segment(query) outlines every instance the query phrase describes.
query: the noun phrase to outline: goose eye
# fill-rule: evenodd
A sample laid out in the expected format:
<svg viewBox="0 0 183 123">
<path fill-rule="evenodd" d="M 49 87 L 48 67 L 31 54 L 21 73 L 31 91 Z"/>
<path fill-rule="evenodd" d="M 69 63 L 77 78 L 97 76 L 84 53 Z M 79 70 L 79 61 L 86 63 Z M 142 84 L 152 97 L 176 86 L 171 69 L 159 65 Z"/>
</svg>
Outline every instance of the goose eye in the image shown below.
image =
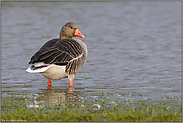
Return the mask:
<svg viewBox="0 0 183 123">
<path fill-rule="evenodd" d="M 73 29 L 73 27 L 70 28 Z"/>
</svg>

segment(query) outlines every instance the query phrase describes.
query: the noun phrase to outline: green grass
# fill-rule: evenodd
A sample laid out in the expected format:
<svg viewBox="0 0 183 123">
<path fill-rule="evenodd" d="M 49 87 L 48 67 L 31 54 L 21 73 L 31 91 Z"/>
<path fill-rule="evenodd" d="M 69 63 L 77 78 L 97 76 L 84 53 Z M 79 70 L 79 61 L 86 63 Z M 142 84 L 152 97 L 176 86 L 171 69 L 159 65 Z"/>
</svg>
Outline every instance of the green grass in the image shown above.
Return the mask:
<svg viewBox="0 0 183 123">
<path fill-rule="evenodd" d="M 163 101 L 161 102 L 151 102 L 147 103 L 142 101 L 138 101 L 132 104 L 126 103 L 128 102 L 123 101 L 116 103 L 106 103 L 106 100 L 100 101 L 95 100 L 95 104 L 99 104 L 101 106 L 100 110 L 94 110 L 90 101 L 88 102 L 83 103 L 73 104 L 73 102 L 68 102 L 64 103 L 67 105 L 58 104 L 52 105 L 44 105 L 43 107 L 35 109 L 36 108 L 27 108 L 26 104 L 25 102 L 21 100 L 17 100 L 15 101 L 12 97 L 8 97 L 7 99 L 2 98 L 1 105 L 1 121 L 4 122 L 16 122 L 14 121 L 21 122 L 182 122 L 182 110 L 181 103 L 175 102 L 174 103 L 170 102 Z M 84 104 L 84 107 L 80 106 Z"/>
<path fill-rule="evenodd" d="M 162 112 L 158 113 L 153 113 L 153 111 L 151 108 L 149 112 L 137 111 L 133 111 L 133 109 L 129 109 L 128 111 L 124 111 L 121 109 L 116 110 L 115 112 L 113 111 L 103 111 L 105 112 L 98 111 L 94 112 L 90 111 L 86 113 L 85 113 L 81 110 L 76 108 L 71 111 L 64 110 L 64 111 L 59 110 L 56 112 L 53 110 L 49 112 L 47 112 L 43 110 L 37 110 L 35 109 L 31 110 L 27 108 L 28 109 L 23 110 L 20 108 L 18 108 L 13 111 L 15 112 L 2 111 L 1 114 L 1 121 L 17 121 L 36 122 L 99 122 L 103 121 L 112 122 L 143 122 L 181 122 L 182 120 L 182 116 L 181 111 L 177 111 L 173 113 Z"/>
</svg>

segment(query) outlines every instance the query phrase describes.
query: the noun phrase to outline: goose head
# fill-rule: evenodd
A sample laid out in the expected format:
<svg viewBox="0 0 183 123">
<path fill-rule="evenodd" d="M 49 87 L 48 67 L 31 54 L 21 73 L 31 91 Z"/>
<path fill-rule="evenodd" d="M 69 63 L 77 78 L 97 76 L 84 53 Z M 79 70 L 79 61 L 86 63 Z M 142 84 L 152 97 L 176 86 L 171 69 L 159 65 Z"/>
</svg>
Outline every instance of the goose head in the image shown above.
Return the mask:
<svg viewBox="0 0 183 123">
<path fill-rule="evenodd" d="M 74 37 L 79 37 L 84 38 L 84 35 L 79 31 L 79 27 L 74 23 L 73 22 L 69 22 L 65 24 L 62 28 L 60 32 L 60 39 L 66 39 Z"/>
</svg>

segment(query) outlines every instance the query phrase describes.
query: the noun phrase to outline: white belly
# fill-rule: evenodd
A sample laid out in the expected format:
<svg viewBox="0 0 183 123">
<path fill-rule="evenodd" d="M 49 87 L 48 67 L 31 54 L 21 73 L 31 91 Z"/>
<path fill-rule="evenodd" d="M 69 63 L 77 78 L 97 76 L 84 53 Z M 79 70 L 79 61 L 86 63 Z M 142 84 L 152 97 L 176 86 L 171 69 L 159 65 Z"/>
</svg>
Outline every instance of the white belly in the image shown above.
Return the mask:
<svg viewBox="0 0 183 123">
<path fill-rule="evenodd" d="M 68 77 L 67 76 L 65 72 L 65 66 L 58 66 L 54 65 L 52 66 L 45 71 L 44 72 L 40 72 L 44 77 L 50 80 L 59 80 L 60 79 Z"/>
</svg>

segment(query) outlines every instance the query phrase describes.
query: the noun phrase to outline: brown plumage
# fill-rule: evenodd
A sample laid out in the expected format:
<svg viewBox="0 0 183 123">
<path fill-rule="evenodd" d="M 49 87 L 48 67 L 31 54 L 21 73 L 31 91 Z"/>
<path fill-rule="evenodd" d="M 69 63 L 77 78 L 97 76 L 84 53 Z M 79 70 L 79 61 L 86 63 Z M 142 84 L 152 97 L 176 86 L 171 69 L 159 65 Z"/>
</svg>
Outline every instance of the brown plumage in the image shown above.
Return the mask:
<svg viewBox="0 0 183 123">
<path fill-rule="evenodd" d="M 71 22 L 69 22 L 63 26 L 60 32 L 60 38 L 56 39 L 53 39 L 47 42 L 32 56 L 30 61 L 29 64 L 34 64 L 28 68 L 26 72 L 34 73 L 39 72 L 48 79 L 57 80 L 57 79 L 61 79 L 67 77 L 68 77 L 70 82 L 74 79 L 74 75 L 80 71 L 83 67 L 85 62 L 86 62 L 87 53 L 87 49 L 86 45 L 80 40 L 78 39 L 74 39 L 71 37 L 79 37 L 84 38 L 84 35 L 81 34 L 77 25 Z M 72 86 L 72 83 L 69 85 Z M 64 74 L 63 72 L 64 69 Z"/>
</svg>

